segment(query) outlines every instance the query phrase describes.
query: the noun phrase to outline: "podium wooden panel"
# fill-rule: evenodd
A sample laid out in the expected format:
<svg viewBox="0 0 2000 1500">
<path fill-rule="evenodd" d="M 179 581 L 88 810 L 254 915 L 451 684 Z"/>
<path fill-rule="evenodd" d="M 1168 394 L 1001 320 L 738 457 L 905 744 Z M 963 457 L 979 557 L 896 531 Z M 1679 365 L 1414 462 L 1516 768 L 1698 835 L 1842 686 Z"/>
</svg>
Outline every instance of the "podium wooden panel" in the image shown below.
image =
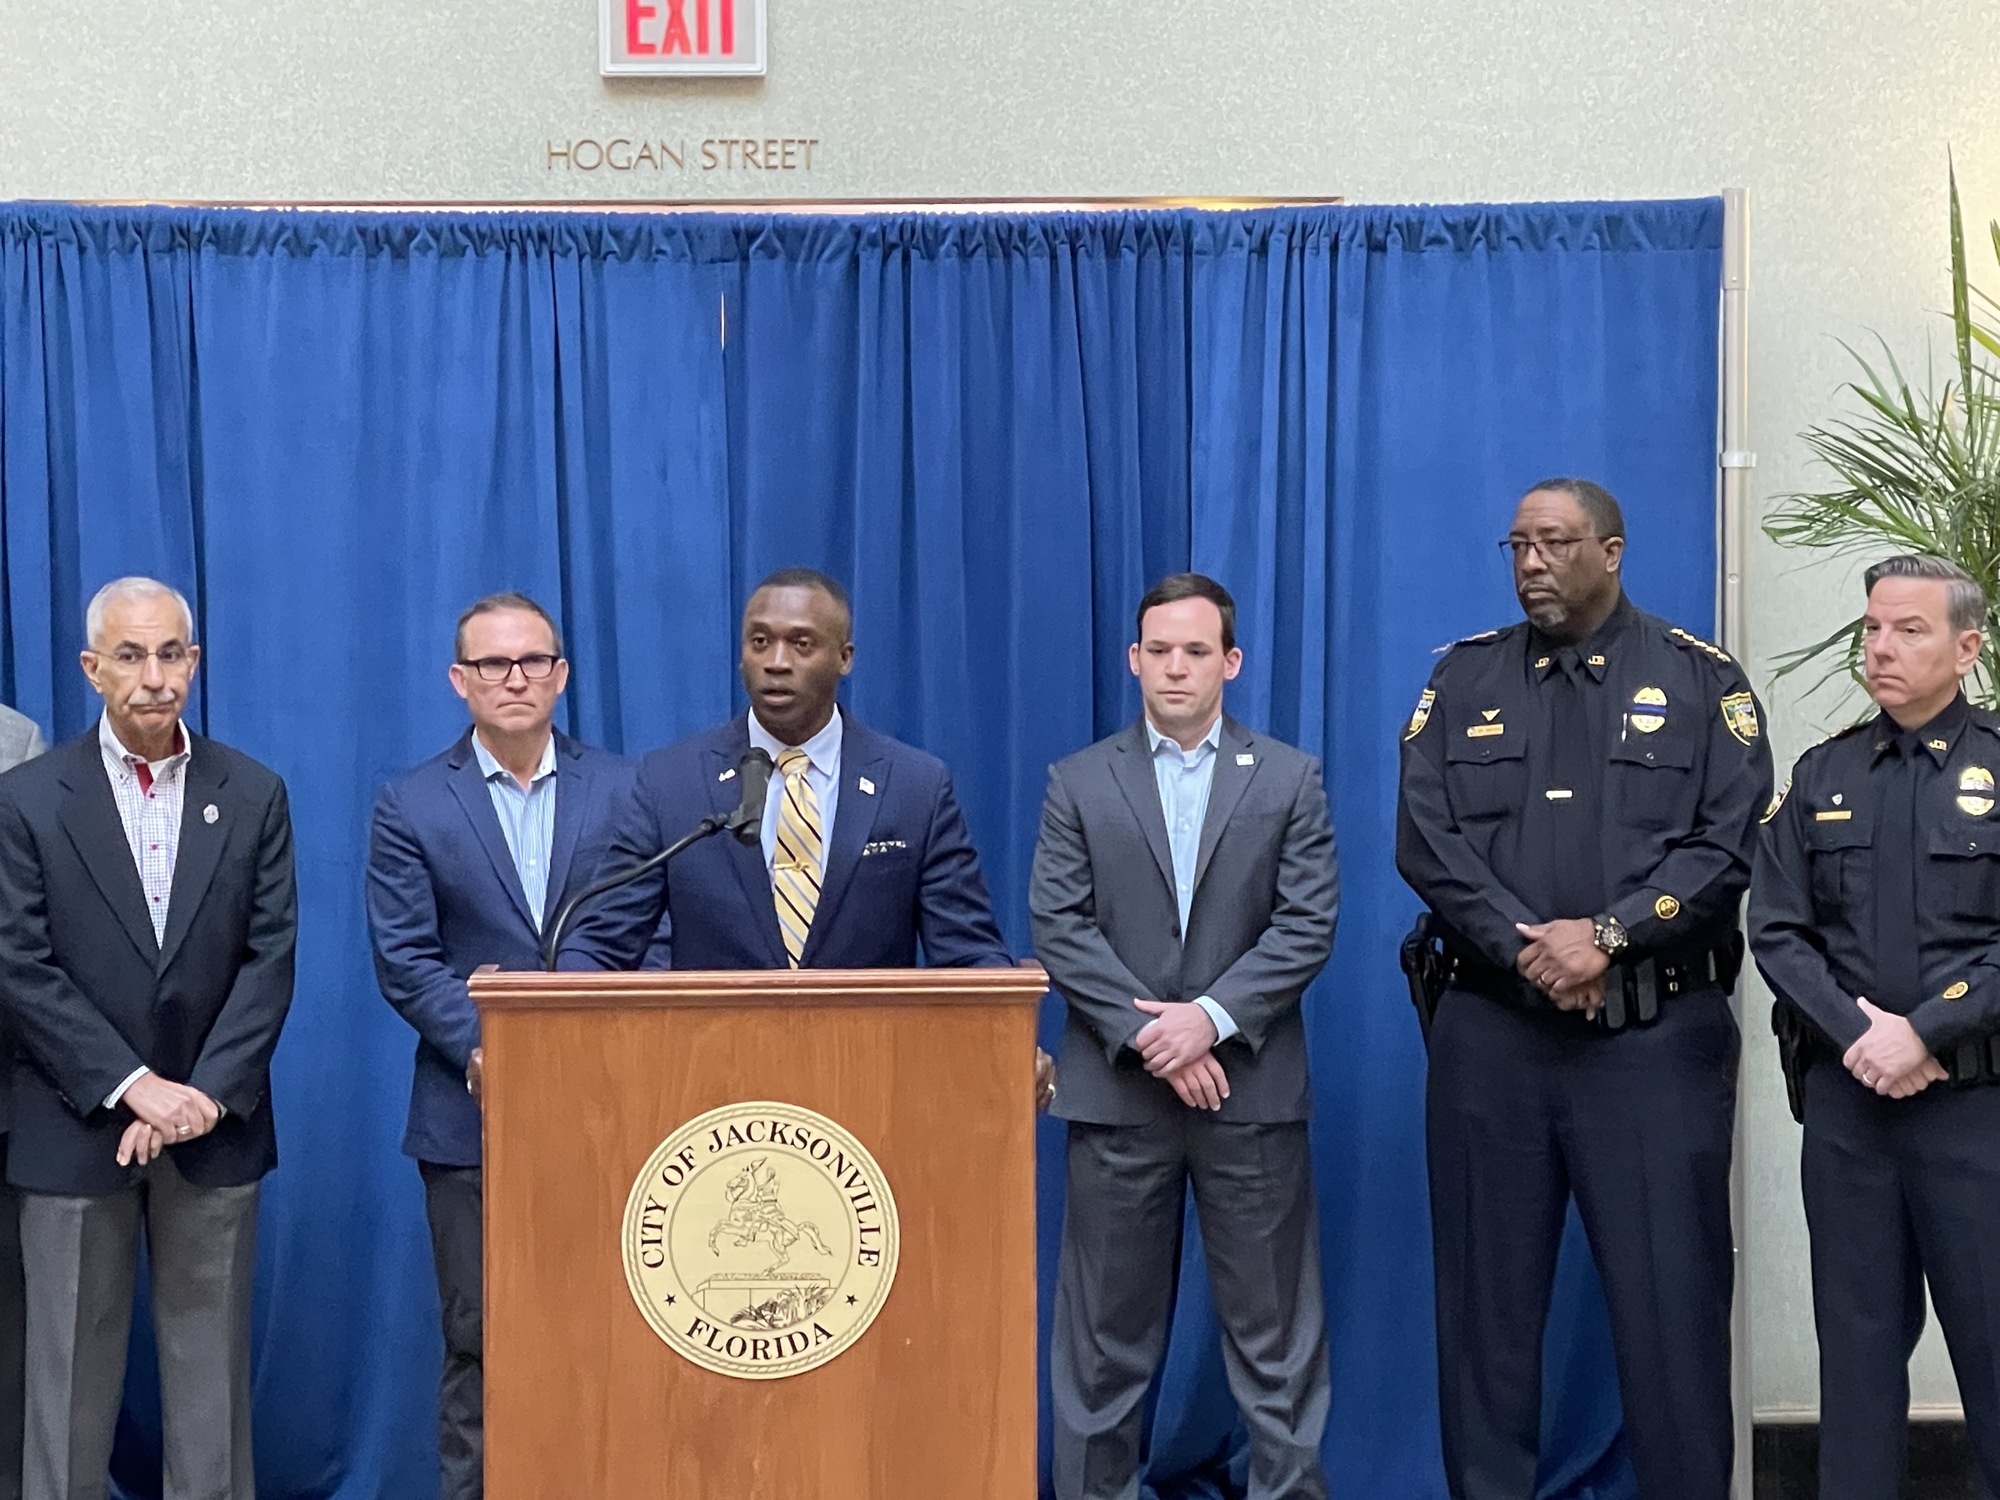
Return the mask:
<svg viewBox="0 0 2000 1500">
<path fill-rule="evenodd" d="M 487 1494 L 494 1500 L 916 1500 L 1032 1500 L 1036 1465 L 1036 1308 L 1032 1052 L 1043 971 L 1030 964 L 1014 969 L 475 974 L 470 987 L 481 1012 L 485 1103 L 485 1411 Z M 850 1131 L 875 1156 L 897 1200 L 903 1242 L 893 1290 L 867 1333 L 825 1366 L 775 1381 L 712 1374 L 665 1345 L 636 1307 L 624 1274 L 620 1233 L 629 1192 L 654 1149 L 685 1122 L 713 1108 L 759 1099 L 817 1110 Z"/>
</svg>

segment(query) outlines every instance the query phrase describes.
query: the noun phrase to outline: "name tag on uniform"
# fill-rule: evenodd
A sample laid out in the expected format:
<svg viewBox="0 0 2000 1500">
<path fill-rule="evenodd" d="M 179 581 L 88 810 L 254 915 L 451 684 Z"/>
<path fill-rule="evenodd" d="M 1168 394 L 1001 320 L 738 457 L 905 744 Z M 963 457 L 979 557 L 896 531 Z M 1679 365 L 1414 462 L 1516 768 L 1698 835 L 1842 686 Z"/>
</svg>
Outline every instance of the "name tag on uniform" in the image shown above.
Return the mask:
<svg viewBox="0 0 2000 1500">
<path fill-rule="evenodd" d="M 1505 732 L 1505 724 L 1497 723 L 1489 723 L 1468 726 L 1466 731 L 1467 737 L 1476 738 L 1499 736 Z"/>
<path fill-rule="evenodd" d="M 1814 814 L 1815 821 L 1822 822 L 1837 822 L 1850 820 L 1853 814 L 1851 809 L 1821 810 Z"/>
</svg>

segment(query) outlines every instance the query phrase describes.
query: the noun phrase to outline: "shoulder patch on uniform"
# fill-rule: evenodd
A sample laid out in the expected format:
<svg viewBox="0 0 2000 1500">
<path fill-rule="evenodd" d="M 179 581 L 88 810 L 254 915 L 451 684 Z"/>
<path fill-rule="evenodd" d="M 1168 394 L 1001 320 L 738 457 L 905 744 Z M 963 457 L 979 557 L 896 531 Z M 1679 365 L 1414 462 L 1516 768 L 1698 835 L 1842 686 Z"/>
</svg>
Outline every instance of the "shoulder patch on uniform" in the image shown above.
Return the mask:
<svg viewBox="0 0 2000 1500">
<path fill-rule="evenodd" d="M 1751 745 L 1760 736 L 1760 727 L 1753 695 L 1747 691 L 1727 695 L 1720 699 L 1720 709 L 1726 726 L 1733 737 L 1746 746 Z"/>
<path fill-rule="evenodd" d="M 1759 820 L 1761 824 L 1768 824 L 1777 816 L 1791 788 L 1792 783 L 1789 777 L 1783 786 L 1776 791 Z"/>
<path fill-rule="evenodd" d="M 1500 630 L 1494 629 L 1463 637 L 1433 649 L 1433 655 L 1442 655 L 1460 646 L 1495 639 L 1501 634 Z"/>
<path fill-rule="evenodd" d="M 1700 652 L 1721 663 L 1728 664 L 1733 663 L 1733 658 L 1718 647 L 1677 626 L 1668 626 L 1668 635 L 1689 650 Z"/>
<path fill-rule="evenodd" d="M 1424 730 L 1429 718 L 1437 695 L 1434 689 L 1426 687 L 1420 697 L 1403 735 L 1405 741 L 1414 739 Z"/>
</svg>

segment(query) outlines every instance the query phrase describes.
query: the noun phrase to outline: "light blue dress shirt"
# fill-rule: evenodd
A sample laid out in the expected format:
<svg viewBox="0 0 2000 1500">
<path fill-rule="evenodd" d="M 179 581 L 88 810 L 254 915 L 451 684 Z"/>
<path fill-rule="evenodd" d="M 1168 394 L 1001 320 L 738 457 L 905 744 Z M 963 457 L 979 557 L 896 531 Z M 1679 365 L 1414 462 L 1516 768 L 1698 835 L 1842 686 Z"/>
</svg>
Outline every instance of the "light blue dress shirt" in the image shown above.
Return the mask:
<svg viewBox="0 0 2000 1500">
<path fill-rule="evenodd" d="M 540 932 L 544 914 L 553 841 L 557 781 L 554 736 L 550 736 L 529 787 L 524 790 L 514 776 L 500 764 L 475 733 L 472 738 L 475 754 L 516 870 L 536 931 Z"/>
<path fill-rule="evenodd" d="M 1202 831 L 1210 798 L 1219 746 L 1221 715 L 1193 750 L 1183 750 L 1175 741 L 1161 734 L 1148 719 L 1146 726 L 1171 853 L 1181 934 L 1187 933 Z M 1237 1034 L 1240 1029 L 1220 1004 L 1206 994 L 1193 1001 L 1207 1013 L 1216 1027 L 1219 1042 Z"/>
<path fill-rule="evenodd" d="M 806 779 L 816 798 L 820 814 L 823 862 L 830 845 L 839 796 L 843 720 L 837 706 L 827 724 L 799 748 L 809 757 Z M 767 870 L 773 868 L 782 795 L 782 777 L 774 772 L 771 792 L 766 801 L 761 833 L 762 851 Z M 749 716 L 749 743 L 766 751 L 775 762 L 785 746 L 765 729 L 752 712 Z"/>
</svg>

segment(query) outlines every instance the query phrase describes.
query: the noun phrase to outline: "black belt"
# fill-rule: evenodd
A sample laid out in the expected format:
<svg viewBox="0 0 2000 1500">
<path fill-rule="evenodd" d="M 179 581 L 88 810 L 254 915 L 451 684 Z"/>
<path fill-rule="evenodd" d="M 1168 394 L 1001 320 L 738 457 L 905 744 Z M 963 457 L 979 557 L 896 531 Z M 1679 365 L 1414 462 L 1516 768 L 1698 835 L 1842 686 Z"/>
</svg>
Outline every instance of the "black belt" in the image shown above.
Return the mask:
<svg viewBox="0 0 2000 1500">
<path fill-rule="evenodd" d="M 1604 974 L 1605 1002 L 1594 1023 L 1615 1032 L 1629 1025 L 1645 1025 L 1657 1020 L 1662 997 L 1699 989 L 1732 989 L 1741 963 L 1742 943 L 1739 935 L 1727 946 L 1696 953 L 1645 957 L 1612 965 Z M 1556 1008 L 1547 995 L 1513 970 L 1500 968 L 1479 955 L 1447 941 L 1444 952 L 1448 985 L 1527 1009 Z"/>
</svg>

